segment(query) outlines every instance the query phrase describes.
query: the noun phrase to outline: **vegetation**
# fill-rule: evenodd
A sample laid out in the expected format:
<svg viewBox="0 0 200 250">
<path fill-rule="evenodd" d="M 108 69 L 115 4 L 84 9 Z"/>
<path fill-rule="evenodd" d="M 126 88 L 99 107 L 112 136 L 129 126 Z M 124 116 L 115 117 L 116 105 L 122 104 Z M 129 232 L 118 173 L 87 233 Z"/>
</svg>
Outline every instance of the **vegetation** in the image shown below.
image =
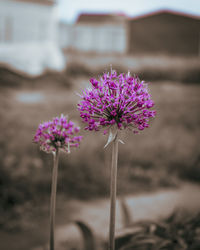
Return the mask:
<svg viewBox="0 0 200 250">
<path fill-rule="evenodd" d="M 118 232 L 115 241 L 115 249 L 118 250 L 186 250 L 198 250 L 200 247 L 200 213 L 191 214 L 183 210 L 177 210 L 168 217 L 164 219 L 162 219 L 155 221 L 149 220 L 145 220 L 133 223 L 128 224 Z M 71 240 L 71 241 L 60 244 L 58 250 L 66 250 L 64 249 L 73 250 L 89 250 L 108 250 L 108 242 L 97 238 L 93 230 L 89 227 L 87 223 L 78 220 L 73 222 L 73 225 L 77 227 L 80 231 L 82 237 L 75 241 Z M 127 222 L 127 214 L 124 214 L 124 218 Z"/>
<path fill-rule="evenodd" d="M 128 226 L 122 229 L 118 235 L 115 241 L 116 246 L 115 249 L 118 250 L 184 250 L 196 250 L 200 248 L 200 214 L 191 215 L 184 212 L 176 211 L 168 218 L 164 220 L 156 221 L 141 221 Z M 95 239 L 94 235 L 91 230 L 86 224 L 79 222 L 78 226 L 80 227 L 83 236 L 84 242 L 84 250 L 88 250 L 107 249 L 107 242 L 101 244 L 101 248 L 95 244 Z M 72 249 L 76 250 L 81 249 L 74 246 L 68 246 L 68 249 Z M 90 248 L 86 247 L 90 246 Z"/>
<path fill-rule="evenodd" d="M 182 85 L 178 83 L 163 82 L 150 85 L 150 89 L 155 100 L 158 116 L 149 130 L 139 135 L 135 135 L 128 133 L 121 135 L 126 145 L 120 145 L 119 166 L 119 193 L 135 192 L 153 189 L 159 186 L 167 186 L 176 185 L 176 177 L 199 181 L 200 177 L 199 162 L 199 144 L 198 140 L 200 120 L 198 115 L 199 99 L 199 85 Z M 32 138 L 39 123 L 61 113 L 69 115 L 70 119 L 75 120 L 81 125 L 76 105 L 79 98 L 74 92 L 81 92 L 81 86 L 84 82 L 84 78 L 78 78 L 71 80 L 74 86 L 70 89 L 56 83 L 50 84 L 45 80 L 35 87 L 27 85 L 22 88 L 1 88 L 0 97 L 0 117 L 1 121 L 0 128 L 2 132 L 0 139 L 1 150 L 0 155 L 0 168 L 1 202 L 1 207 L 11 207 L 26 200 L 39 199 L 45 196 L 49 191 L 51 171 L 50 156 L 39 151 L 32 142 Z M 77 152 L 67 156 L 61 155 L 59 182 L 58 190 L 72 197 L 87 198 L 108 194 L 109 188 L 109 173 L 110 149 L 104 150 L 103 147 L 107 138 L 99 134 L 89 134 L 82 131 L 84 138 L 81 148 Z M 34 93 L 41 92 L 45 99 L 38 103 L 28 104 L 21 102 L 18 98 L 20 93 Z"/>
<path fill-rule="evenodd" d="M 129 250 L 133 249 L 138 250 L 185 250 L 189 249 L 194 250 L 200 248 L 200 214 L 190 215 L 184 213 L 180 213 L 180 211 L 177 211 L 168 218 L 164 220 L 159 222 L 151 221 L 142 221 L 126 228 L 116 240 L 116 250 Z"/>
<path fill-rule="evenodd" d="M 93 67 L 89 60 L 83 65 L 80 57 L 80 65 L 74 59 L 63 73 L 47 72 L 42 76 L 35 79 L 25 76 L 4 67 L 0 67 L 0 127 L 1 131 L 0 142 L 0 211 L 1 215 L 0 226 L 10 230 L 19 226 L 16 221 L 19 218 L 28 216 L 24 212 L 49 203 L 51 176 L 51 155 L 39 151 L 38 147 L 32 143 L 33 136 L 39 123 L 50 119 L 62 113 L 68 114 L 70 119 L 75 121 L 82 126 L 76 106 L 80 97 L 74 93 L 81 92 L 81 88 L 87 84 L 88 78 L 95 76 L 104 71 L 103 64 Z M 118 194 L 136 193 L 155 190 L 161 187 L 168 187 L 177 186 L 183 180 L 200 182 L 200 174 L 199 128 L 200 124 L 199 113 L 199 98 L 200 88 L 198 84 L 200 80 L 197 62 L 192 59 L 176 61 L 176 68 L 174 62 L 163 68 L 157 65 L 154 69 L 147 64 L 133 68 L 128 67 L 130 58 L 127 58 L 127 64 L 115 65 L 120 72 L 126 68 L 139 74 L 140 78 L 154 81 L 149 87 L 156 104 L 157 117 L 147 132 L 137 135 L 126 132 L 120 138 L 125 142 L 125 146 L 120 144 L 118 182 Z M 67 198 L 90 199 L 109 195 L 110 157 L 111 148 L 103 149 L 108 138 L 100 133 L 88 133 L 82 130 L 83 140 L 81 147 L 69 155 L 61 154 L 59 169 L 58 194 Z M 199 247 L 198 237 L 199 229 L 199 215 L 188 221 L 182 220 L 177 224 L 177 220 L 160 222 L 145 222 L 139 225 L 140 234 L 145 234 L 145 241 L 150 249 L 162 239 L 166 239 L 166 244 L 172 244 L 175 236 L 180 237 L 176 239 L 176 248 L 162 248 L 166 249 L 183 249 L 188 246 L 193 247 L 189 242 L 189 232 L 193 232 L 193 242 Z M 40 93 L 42 98 L 39 102 L 27 103 L 20 99 L 21 94 L 31 94 Z M 143 237 L 134 234 L 134 229 L 138 225 L 134 225 L 128 241 L 124 241 L 122 249 L 129 249 L 128 244 L 136 244 L 136 238 L 139 242 Z M 181 84 L 185 81 L 189 84 Z"/>
</svg>

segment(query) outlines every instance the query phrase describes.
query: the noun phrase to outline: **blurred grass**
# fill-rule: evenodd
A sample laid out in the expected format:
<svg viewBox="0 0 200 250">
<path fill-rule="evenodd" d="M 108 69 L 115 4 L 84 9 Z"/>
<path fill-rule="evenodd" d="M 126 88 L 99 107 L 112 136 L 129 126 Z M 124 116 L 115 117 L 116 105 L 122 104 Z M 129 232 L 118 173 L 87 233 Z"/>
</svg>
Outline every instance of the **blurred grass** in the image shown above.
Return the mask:
<svg viewBox="0 0 200 250">
<path fill-rule="evenodd" d="M 84 71 L 83 66 L 71 64 L 64 73 L 58 73 L 50 72 L 38 78 L 30 79 L 25 76 L 17 75 L 11 71 L 3 70 L 0 79 L 0 127 L 1 131 L 0 142 L 0 212 L 4 214 L 8 213 L 8 217 L 2 217 L 0 222 L 2 226 L 9 217 L 9 211 L 19 207 L 25 203 L 32 202 L 39 204 L 49 198 L 51 177 L 52 156 L 39 151 L 38 146 L 32 143 L 32 138 L 39 123 L 62 113 L 68 114 L 70 119 L 74 120 L 82 126 L 76 106 L 79 99 L 75 92 L 81 92 L 81 88 L 84 88 L 90 74 L 95 75 L 100 72 L 100 68 L 93 72 L 89 71 Z M 119 159 L 118 190 L 119 194 L 154 190 L 160 187 L 174 186 L 178 184 L 178 178 L 200 182 L 200 168 L 199 129 L 200 123 L 199 110 L 200 98 L 199 100 L 200 86 L 195 84 L 184 85 L 174 80 L 181 79 L 176 77 L 172 80 L 163 79 L 150 85 L 150 89 L 156 104 L 156 108 L 158 112 L 156 119 L 152 122 L 151 127 L 139 135 L 134 135 L 130 132 L 126 132 L 121 135 L 125 145 L 120 145 Z M 100 196 L 107 196 L 109 192 L 109 178 L 110 148 L 103 149 L 107 138 L 100 133 L 86 132 L 82 130 L 84 138 L 80 148 L 72 151 L 70 155 L 61 154 L 59 170 L 58 193 L 63 194 L 67 197 L 75 197 L 85 199 Z M 22 93 L 35 93 L 35 92 L 43 94 L 44 98 L 40 103 L 22 103 L 16 97 Z M 171 76 L 170 69 L 167 69 L 167 75 Z M 149 72 L 155 74 L 156 68 Z M 198 77 L 195 83 L 200 82 Z M 144 73 L 140 73 L 142 78 Z M 16 212 L 16 217 L 20 213 Z"/>
</svg>

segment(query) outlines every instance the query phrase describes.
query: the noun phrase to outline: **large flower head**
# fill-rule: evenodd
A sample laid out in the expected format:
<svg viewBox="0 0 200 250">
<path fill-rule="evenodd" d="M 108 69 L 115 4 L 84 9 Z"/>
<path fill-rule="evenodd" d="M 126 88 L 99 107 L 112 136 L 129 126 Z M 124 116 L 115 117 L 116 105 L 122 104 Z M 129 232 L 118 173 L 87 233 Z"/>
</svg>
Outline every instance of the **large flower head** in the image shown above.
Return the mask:
<svg viewBox="0 0 200 250">
<path fill-rule="evenodd" d="M 150 118 L 155 117 L 156 112 L 150 109 L 155 105 L 148 90 L 148 84 L 141 80 L 136 76 L 131 76 L 130 73 L 126 74 L 120 74 L 118 75 L 116 71 L 111 71 L 111 73 L 104 73 L 102 77 L 98 80 L 94 78 L 90 79 L 91 87 L 83 91 L 81 97 L 82 98 L 78 105 L 78 110 L 80 111 L 80 115 L 82 119 L 87 125 L 85 129 L 98 131 L 102 128 L 110 127 L 114 125 L 119 129 L 131 128 L 135 133 L 145 128 L 149 127 Z"/>
<path fill-rule="evenodd" d="M 38 128 L 34 137 L 34 141 L 35 143 L 39 143 L 40 147 L 40 149 L 48 153 L 53 152 L 54 152 L 59 149 L 61 149 L 69 153 L 70 151 L 70 147 L 78 147 L 82 138 L 82 136 L 74 136 L 79 132 L 80 128 L 76 126 L 73 122 L 68 120 L 66 116 L 62 115 L 60 117 L 56 117 L 52 120 L 47 122 L 41 123 Z"/>
</svg>

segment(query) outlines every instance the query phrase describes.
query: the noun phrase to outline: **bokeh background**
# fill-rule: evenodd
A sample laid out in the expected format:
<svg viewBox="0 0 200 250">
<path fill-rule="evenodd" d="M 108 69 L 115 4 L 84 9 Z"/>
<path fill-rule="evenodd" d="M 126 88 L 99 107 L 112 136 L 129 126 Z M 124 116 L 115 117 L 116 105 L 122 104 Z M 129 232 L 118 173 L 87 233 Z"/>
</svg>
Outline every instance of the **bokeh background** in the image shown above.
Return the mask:
<svg viewBox="0 0 200 250">
<path fill-rule="evenodd" d="M 68 155 L 62 154 L 59 165 L 57 218 L 58 230 L 60 225 L 65 225 L 71 217 L 81 214 L 82 208 L 86 209 L 85 220 L 91 220 L 89 208 L 100 199 L 106 201 L 109 196 L 110 163 L 111 153 L 110 148 L 103 148 L 108 138 L 101 133 L 85 132 L 76 107 L 82 89 L 88 86 L 90 77 L 98 77 L 104 72 L 109 71 L 111 66 L 120 73 L 129 71 L 150 83 L 149 87 L 156 105 L 157 115 L 150 127 L 137 136 L 128 132 L 121 133 L 121 137 L 125 143 L 119 149 L 118 196 L 138 197 L 148 193 L 155 193 L 160 190 L 185 190 L 184 204 L 189 203 L 188 197 L 200 190 L 200 154 L 199 139 L 200 117 L 199 113 L 200 97 L 200 7 L 198 1 L 189 1 L 190 5 L 185 1 L 152 1 L 151 5 L 145 1 L 111 1 L 95 1 L 91 5 L 89 1 L 17 0 L 0 0 L 0 173 L 0 234 L 2 250 L 12 250 L 43 249 L 48 239 L 48 220 L 52 163 L 52 156 L 40 151 L 38 146 L 32 143 L 33 137 L 39 123 L 64 113 L 82 127 L 81 133 L 84 137 L 81 147 Z M 103 207 L 98 216 L 99 220 L 107 212 Z M 97 233 L 105 230 L 98 225 Z M 149 204 L 155 207 L 153 197 Z M 194 209 L 199 210 L 198 204 L 193 204 Z M 165 210 L 161 202 L 159 211 Z M 147 207 L 143 215 L 150 213 Z"/>
</svg>

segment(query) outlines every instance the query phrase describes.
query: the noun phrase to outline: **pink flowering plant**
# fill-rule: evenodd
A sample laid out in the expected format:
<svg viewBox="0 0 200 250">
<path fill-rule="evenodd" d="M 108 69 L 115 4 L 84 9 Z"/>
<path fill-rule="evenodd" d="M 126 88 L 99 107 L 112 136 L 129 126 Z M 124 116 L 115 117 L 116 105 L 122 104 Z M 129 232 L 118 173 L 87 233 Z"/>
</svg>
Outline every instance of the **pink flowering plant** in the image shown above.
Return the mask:
<svg viewBox="0 0 200 250">
<path fill-rule="evenodd" d="M 94 78 L 90 79 L 91 87 L 83 91 L 81 95 L 81 99 L 78 105 L 78 109 L 83 122 L 87 124 L 85 129 L 91 131 L 98 131 L 103 128 L 105 134 L 109 132 L 108 141 L 105 147 L 112 142 L 112 153 L 111 176 L 111 182 L 110 197 L 111 201 L 110 212 L 109 245 L 109 250 L 114 250 L 115 224 L 116 191 L 117 183 L 117 170 L 118 148 L 119 137 L 118 132 L 124 129 L 128 129 L 136 133 L 145 129 L 148 128 L 151 120 L 156 115 L 156 111 L 152 109 L 154 103 L 149 92 L 147 83 L 141 80 L 136 76 L 131 76 L 129 72 L 126 74 L 120 74 L 118 75 L 116 71 L 111 70 L 111 73 L 105 73 L 98 80 Z"/>
<path fill-rule="evenodd" d="M 78 127 L 64 115 L 59 116 L 61 117 L 56 117 L 52 120 L 47 122 L 41 123 L 38 128 L 34 137 L 34 142 L 40 144 L 40 149 L 48 153 L 52 153 L 54 159 L 52 179 L 51 199 L 50 204 L 50 250 L 54 250 L 54 238 L 55 218 L 56 198 L 57 180 L 58 168 L 59 154 L 60 150 L 65 152 L 70 153 L 70 147 L 78 147 L 82 138 L 82 136 L 75 135 L 79 132 L 80 128 Z"/>
<path fill-rule="evenodd" d="M 129 74 L 123 74 L 117 75 L 116 70 L 110 74 L 106 73 L 98 80 L 94 79 L 90 79 L 91 85 L 92 88 L 84 91 L 82 95 L 82 101 L 78 104 L 78 108 L 83 122 L 87 123 L 86 129 L 98 131 L 102 128 L 109 128 L 115 125 L 120 130 L 128 128 L 132 129 L 136 134 L 139 130 L 143 130 L 149 126 L 150 118 L 155 116 L 155 111 L 150 109 L 154 106 L 154 102 L 151 100 L 151 96 L 148 91 L 148 85 L 144 81 L 140 81 L 139 77 L 133 77 Z M 106 133 L 107 129 L 103 132 Z"/>
<path fill-rule="evenodd" d="M 34 137 L 34 142 L 39 143 L 40 147 L 40 149 L 48 153 L 57 152 L 55 151 L 61 150 L 66 151 L 64 152 L 70 153 L 70 147 L 78 147 L 82 138 L 82 136 L 77 136 L 75 135 L 79 132 L 80 128 L 76 126 L 75 125 L 72 121 L 68 121 L 67 116 L 66 118 L 63 114 L 59 117 L 55 117 L 52 121 L 48 121 L 41 124 L 39 126 Z"/>
</svg>

